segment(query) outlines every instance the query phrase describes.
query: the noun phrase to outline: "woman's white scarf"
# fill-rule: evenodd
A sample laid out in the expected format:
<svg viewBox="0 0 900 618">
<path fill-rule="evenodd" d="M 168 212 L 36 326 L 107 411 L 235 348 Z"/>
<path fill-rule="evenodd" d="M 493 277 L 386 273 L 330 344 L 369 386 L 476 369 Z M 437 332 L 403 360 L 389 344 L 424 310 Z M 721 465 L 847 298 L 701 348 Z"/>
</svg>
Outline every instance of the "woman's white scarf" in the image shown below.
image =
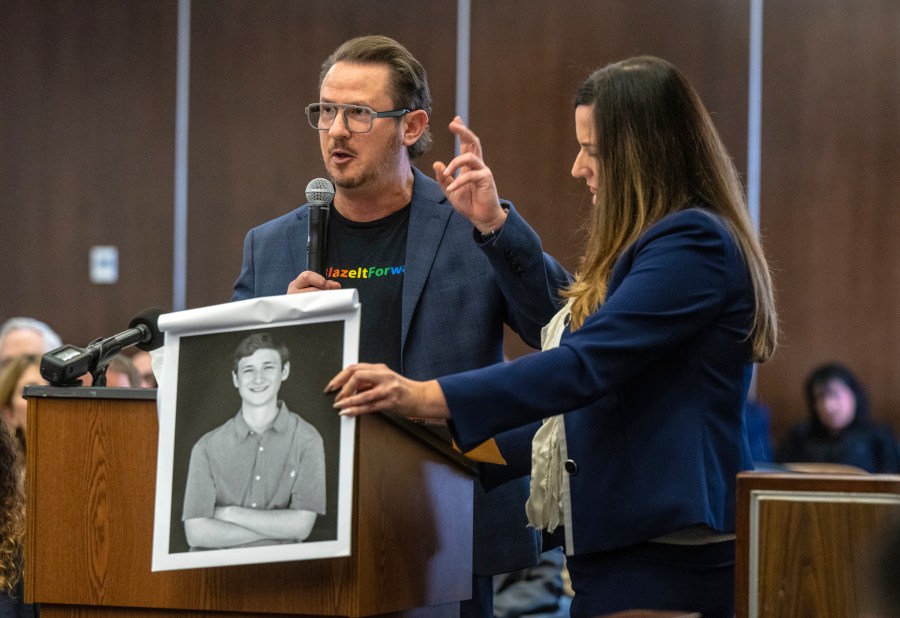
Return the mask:
<svg viewBox="0 0 900 618">
<path fill-rule="evenodd" d="M 532 466 L 530 488 L 530 495 L 526 504 L 526 512 L 529 525 L 537 529 L 545 529 L 552 533 L 560 523 L 563 516 L 563 459 L 565 452 L 565 429 L 562 415 L 557 415 L 544 420 L 542 425 L 533 438 L 532 447 Z M 568 326 L 571 307 L 571 299 L 551 320 L 542 330 L 541 337 L 542 351 L 558 347 L 563 333 Z"/>
</svg>

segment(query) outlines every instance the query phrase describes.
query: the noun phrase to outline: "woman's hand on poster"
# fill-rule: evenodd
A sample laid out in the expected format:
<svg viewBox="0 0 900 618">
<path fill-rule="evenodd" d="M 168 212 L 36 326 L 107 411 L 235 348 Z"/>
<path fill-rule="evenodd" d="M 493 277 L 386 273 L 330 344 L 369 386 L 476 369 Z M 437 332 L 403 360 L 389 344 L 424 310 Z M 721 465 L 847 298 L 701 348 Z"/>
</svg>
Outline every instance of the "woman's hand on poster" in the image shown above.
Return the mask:
<svg viewBox="0 0 900 618">
<path fill-rule="evenodd" d="M 337 391 L 334 406 L 342 416 L 354 416 L 381 411 L 391 411 L 405 417 L 417 420 L 436 421 L 449 418 L 449 411 L 442 391 L 436 380 L 421 382 L 406 378 L 393 371 L 383 364 L 358 363 L 345 368 L 330 381 L 325 389 L 326 393 Z"/>
</svg>

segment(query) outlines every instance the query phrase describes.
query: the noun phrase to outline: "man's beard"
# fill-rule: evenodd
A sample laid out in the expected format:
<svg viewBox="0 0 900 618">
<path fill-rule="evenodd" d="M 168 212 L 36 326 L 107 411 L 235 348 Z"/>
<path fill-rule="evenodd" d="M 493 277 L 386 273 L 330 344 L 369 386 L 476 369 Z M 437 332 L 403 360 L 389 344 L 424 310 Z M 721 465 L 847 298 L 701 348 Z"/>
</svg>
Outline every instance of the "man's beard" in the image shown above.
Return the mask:
<svg viewBox="0 0 900 618">
<path fill-rule="evenodd" d="M 396 139 L 392 140 L 388 145 L 374 168 L 361 170 L 356 176 L 345 175 L 338 178 L 329 170 L 334 186 L 344 189 L 355 189 L 377 181 L 383 177 L 391 173 L 392 169 L 399 157 L 400 149 L 404 147 L 400 135 L 395 135 Z"/>
</svg>

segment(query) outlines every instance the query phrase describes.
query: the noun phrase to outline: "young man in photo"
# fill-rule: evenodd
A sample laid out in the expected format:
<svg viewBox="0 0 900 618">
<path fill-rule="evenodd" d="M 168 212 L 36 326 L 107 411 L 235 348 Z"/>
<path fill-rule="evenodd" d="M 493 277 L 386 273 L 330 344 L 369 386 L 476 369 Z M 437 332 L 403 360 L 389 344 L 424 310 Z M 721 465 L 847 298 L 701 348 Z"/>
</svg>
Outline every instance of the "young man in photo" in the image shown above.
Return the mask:
<svg viewBox="0 0 900 618">
<path fill-rule="evenodd" d="M 302 542 L 308 537 L 318 515 L 325 515 L 325 468 L 323 442 L 319 433 L 312 425 L 290 410 L 278 397 L 281 386 L 290 373 L 289 351 L 285 345 L 267 333 L 256 333 L 243 339 L 235 351 L 232 378 L 242 400 L 241 407 L 235 416 L 199 439 L 192 450 L 184 501 L 183 519 L 188 543 L 192 550 L 241 547 Z"/>
</svg>

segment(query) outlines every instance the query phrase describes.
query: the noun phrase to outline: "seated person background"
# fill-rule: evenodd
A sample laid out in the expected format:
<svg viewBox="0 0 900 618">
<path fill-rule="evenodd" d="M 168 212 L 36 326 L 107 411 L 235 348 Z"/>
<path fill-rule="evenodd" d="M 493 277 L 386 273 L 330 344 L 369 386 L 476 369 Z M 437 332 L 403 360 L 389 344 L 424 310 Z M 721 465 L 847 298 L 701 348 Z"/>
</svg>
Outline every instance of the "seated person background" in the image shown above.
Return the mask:
<svg viewBox="0 0 900 618">
<path fill-rule="evenodd" d="M 149 352 L 135 348 L 132 348 L 133 351 L 130 357 L 132 362 L 138 373 L 139 381 L 132 386 L 146 388 L 157 388 L 158 384 L 152 369 L 152 360 Z"/>
<path fill-rule="evenodd" d="M 571 601 L 571 587 L 567 585 L 568 576 L 565 570 L 565 555 L 560 547 L 541 553 L 539 565 L 511 573 L 493 576 L 494 598 L 494 618 L 568 618 Z"/>
<path fill-rule="evenodd" d="M 11 358 L 0 371 L 0 415 L 7 429 L 16 435 L 24 449 L 25 438 L 27 402 L 23 396 L 24 386 L 34 384 L 45 385 L 49 383 L 40 375 L 40 368 L 41 356 L 27 355 Z"/>
<path fill-rule="evenodd" d="M 25 355 L 42 355 L 60 346 L 61 341 L 58 335 L 45 323 L 35 319 L 26 317 L 14 317 L 4 322 L 0 329 L 0 367 L 14 357 Z"/>
<path fill-rule="evenodd" d="M 753 373 L 743 413 L 747 430 L 748 440 L 753 461 L 757 468 L 762 464 L 773 462 L 774 458 L 770 430 L 770 424 L 771 410 L 759 399 L 758 384 L 758 367 L 754 367 Z"/>
<path fill-rule="evenodd" d="M 870 420 L 868 398 L 861 384 L 847 367 L 837 363 L 829 363 L 816 368 L 806 380 L 805 391 L 809 419 L 792 427 L 778 450 L 776 458 L 780 462 L 818 462 L 850 465 L 871 472 L 900 473 L 900 449 L 896 439 L 889 429 Z"/>
<path fill-rule="evenodd" d="M 235 416 L 199 439 L 192 450 L 184 499 L 183 519 L 187 541 L 193 550 L 301 542 L 308 537 L 318 515 L 324 515 L 326 502 L 324 449 L 322 437 L 312 425 L 288 409 L 284 402 L 278 399 L 279 389 L 290 373 L 289 351 L 285 345 L 267 333 L 256 333 L 242 340 L 234 355 L 232 378 L 242 400 L 241 407 Z"/>
<path fill-rule="evenodd" d="M 134 366 L 130 357 L 120 353 L 112 358 L 106 367 L 106 387 L 139 387 L 141 380 L 140 376 L 137 370 Z M 92 373 L 86 373 L 79 377 L 82 386 L 92 386 L 94 381 Z"/>
<path fill-rule="evenodd" d="M 752 457 L 755 464 L 772 462 L 774 458 L 770 438 L 770 421 L 771 413 L 768 407 L 757 399 L 748 397 L 744 407 L 744 414 L 748 435 L 748 439 Z"/>
<path fill-rule="evenodd" d="M 118 354 L 112 359 L 107 367 L 106 376 L 107 380 L 106 387 L 141 387 L 141 378 L 130 357 L 122 354 Z"/>
</svg>

